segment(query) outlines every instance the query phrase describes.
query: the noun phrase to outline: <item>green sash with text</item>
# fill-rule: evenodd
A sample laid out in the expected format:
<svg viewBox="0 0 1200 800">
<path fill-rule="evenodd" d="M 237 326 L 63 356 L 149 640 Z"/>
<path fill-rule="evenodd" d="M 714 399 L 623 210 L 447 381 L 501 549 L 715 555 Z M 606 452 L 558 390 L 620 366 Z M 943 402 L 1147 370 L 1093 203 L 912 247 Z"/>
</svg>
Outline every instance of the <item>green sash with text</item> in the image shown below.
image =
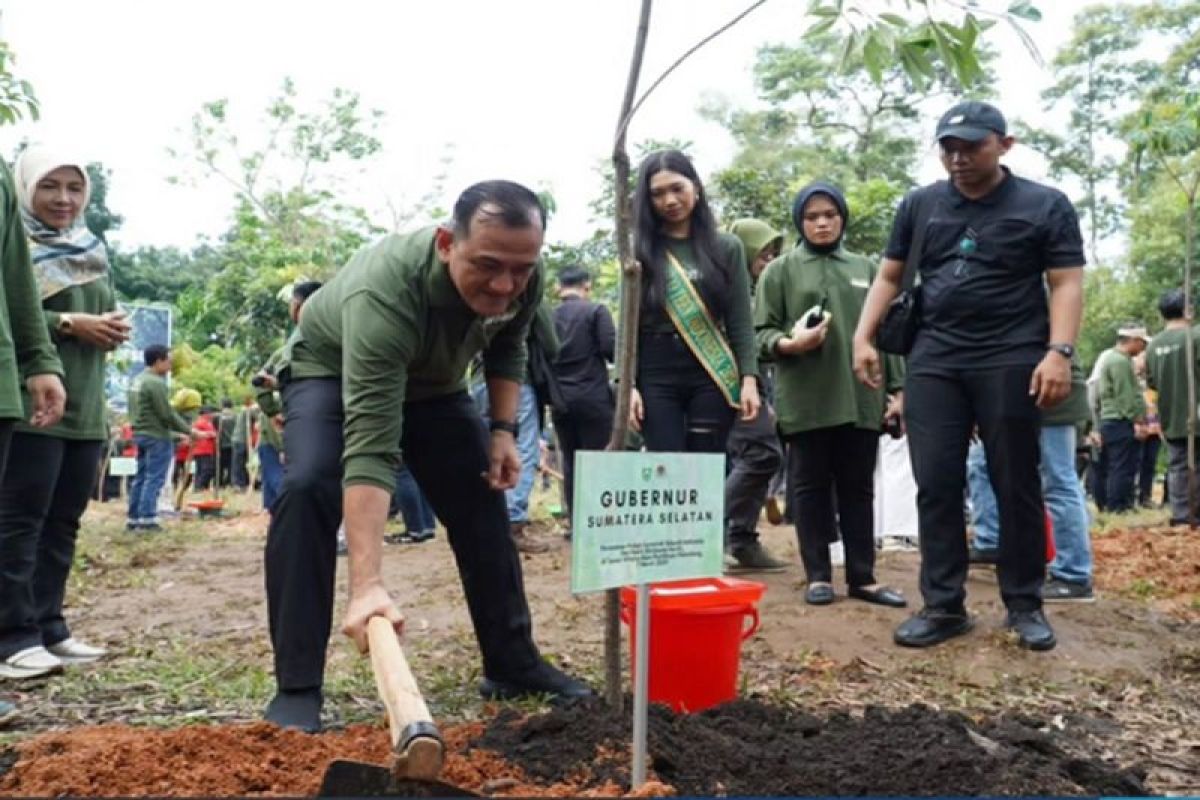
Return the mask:
<svg viewBox="0 0 1200 800">
<path fill-rule="evenodd" d="M 740 407 L 740 376 L 733 352 L 689 278 L 682 264 L 672 253 L 666 252 L 669 265 L 667 272 L 665 306 L 669 317 L 684 342 L 716 384 L 730 406 L 736 409 Z"/>
</svg>

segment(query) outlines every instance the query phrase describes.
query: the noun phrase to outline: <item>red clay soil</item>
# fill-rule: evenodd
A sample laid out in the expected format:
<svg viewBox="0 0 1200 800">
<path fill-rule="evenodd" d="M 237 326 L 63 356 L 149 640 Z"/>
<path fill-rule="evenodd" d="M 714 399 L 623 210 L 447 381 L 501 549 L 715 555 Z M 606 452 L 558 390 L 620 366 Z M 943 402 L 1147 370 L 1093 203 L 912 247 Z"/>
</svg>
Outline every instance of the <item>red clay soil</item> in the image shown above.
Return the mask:
<svg viewBox="0 0 1200 800">
<path fill-rule="evenodd" d="M 1119 529 L 1094 538 L 1095 581 L 1099 590 L 1118 594 L 1147 597 L 1155 608 L 1186 620 L 1200 621 L 1200 532 L 1194 532 L 1185 527 L 1159 527 L 1155 528 Z"/>
<path fill-rule="evenodd" d="M 909 794 L 1020 794 L 1145 795 L 1140 774 L 1101 762 L 1067 756 L 1056 737 L 1035 721 L 1007 718 L 975 724 L 960 716 L 915 706 L 897 710 L 869 709 L 864 716 L 836 715 L 822 718 L 753 701 L 739 701 L 697 715 L 677 715 L 662 707 L 652 709 L 650 731 L 651 782 L 638 795 Z M 185 796 L 314 795 L 327 763 L 336 757 L 387 764 L 388 737 L 382 729 L 356 726 L 311 737 L 261 723 L 159 730 L 106 726 L 42 735 L 0 754 L 0 794 L 24 796 Z M 449 753 L 442 780 L 486 794 L 516 796 L 617 796 L 628 786 L 628 715 L 615 715 L 598 702 L 529 717 L 507 708 L 486 722 L 444 728 Z"/>
</svg>

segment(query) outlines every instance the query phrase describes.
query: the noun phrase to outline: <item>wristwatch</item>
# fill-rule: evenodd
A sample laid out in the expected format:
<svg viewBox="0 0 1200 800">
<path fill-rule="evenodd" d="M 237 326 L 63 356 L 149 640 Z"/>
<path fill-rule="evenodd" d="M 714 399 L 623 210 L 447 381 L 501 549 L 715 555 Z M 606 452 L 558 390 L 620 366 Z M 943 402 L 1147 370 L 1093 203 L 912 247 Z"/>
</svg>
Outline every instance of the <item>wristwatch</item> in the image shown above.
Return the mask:
<svg viewBox="0 0 1200 800">
<path fill-rule="evenodd" d="M 73 319 L 71 315 L 67 313 L 61 313 L 56 328 L 57 332 L 64 334 L 70 334 L 73 328 Z"/>
<path fill-rule="evenodd" d="M 1068 360 L 1073 360 L 1075 353 L 1075 348 L 1073 345 L 1065 343 L 1051 343 L 1047 345 L 1047 350 L 1056 352 L 1063 356 Z"/>
<path fill-rule="evenodd" d="M 518 436 L 519 427 L 518 423 L 514 421 L 496 420 L 489 421 L 489 432 L 503 431 L 509 433 L 515 438 Z"/>
</svg>

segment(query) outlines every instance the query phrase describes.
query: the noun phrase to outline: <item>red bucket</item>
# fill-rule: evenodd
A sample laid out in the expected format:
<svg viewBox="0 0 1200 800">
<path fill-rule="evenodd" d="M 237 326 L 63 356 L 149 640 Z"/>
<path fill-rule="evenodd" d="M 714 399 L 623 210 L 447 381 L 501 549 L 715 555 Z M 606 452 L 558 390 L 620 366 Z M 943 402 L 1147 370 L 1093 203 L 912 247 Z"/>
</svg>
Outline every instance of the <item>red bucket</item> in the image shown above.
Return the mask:
<svg viewBox="0 0 1200 800">
<path fill-rule="evenodd" d="M 1047 564 L 1051 563 L 1056 558 L 1056 545 L 1054 537 L 1054 530 L 1052 520 L 1047 510 L 1045 513 L 1045 535 L 1046 539 L 1045 552 L 1045 559 Z"/>
<path fill-rule="evenodd" d="M 733 578 L 708 578 L 650 585 L 649 701 L 670 705 L 677 712 L 695 712 L 736 698 L 740 659 L 741 643 L 755 633 L 759 626 L 757 603 L 767 588 L 764 584 Z M 636 590 L 625 586 L 621 591 L 621 618 L 630 628 L 630 642 L 636 641 Z M 631 645 L 631 670 L 636 670 L 636 655 Z"/>
</svg>

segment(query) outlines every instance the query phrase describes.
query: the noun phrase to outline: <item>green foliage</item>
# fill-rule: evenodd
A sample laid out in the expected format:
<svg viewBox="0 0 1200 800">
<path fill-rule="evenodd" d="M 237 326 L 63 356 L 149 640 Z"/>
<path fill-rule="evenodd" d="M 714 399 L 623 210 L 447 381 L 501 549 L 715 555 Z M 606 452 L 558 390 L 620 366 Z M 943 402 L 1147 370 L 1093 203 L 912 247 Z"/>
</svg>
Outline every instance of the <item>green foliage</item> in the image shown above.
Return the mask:
<svg viewBox="0 0 1200 800">
<path fill-rule="evenodd" d="M 243 375 L 259 367 L 282 342 L 288 327 L 284 289 L 302 279 L 326 279 L 366 242 L 383 231 L 369 223 L 365 211 L 340 199 L 340 177 L 362 168 L 382 147 L 375 135 L 382 113 L 363 108 L 357 94 L 338 88 L 315 110 L 304 110 L 293 82 L 289 78 L 265 109 L 270 129 L 264 141 L 250 148 L 238 137 L 227 100 L 207 102 L 192 119 L 189 148 L 172 152 L 193 174 L 177 179 L 197 181 L 218 177 L 235 189 L 236 206 L 233 225 L 212 251 L 214 268 L 206 281 L 185 287 L 177 298 L 180 334 L 191 346 L 207 354 L 209 345 L 219 345 L 234 354 L 234 365 Z"/>
<path fill-rule="evenodd" d="M 844 189 L 851 206 L 851 223 L 847 230 L 847 246 L 860 252 L 875 254 L 882 252 L 896 202 L 911 185 L 921 150 L 917 136 L 921 103 L 937 95 L 986 95 L 990 89 L 986 79 L 964 87 L 951 72 L 935 69 L 928 80 L 915 82 L 899 62 L 883 66 L 877 77 L 861 54 L 846 54 L 843 42 L 833 35 L 813 35 L 800 44 L 770 44 L 759 49 L 754 69 L 756 84 L 765 108 L 749 110 L 712 102 L 701 108 L 701 114 L 727 128 L 738 148 L 732 164 L 714 174 L 710 182 L 723 220 L 753 216 L 791 234 L 791 202 L 798 189 L 815 180 L 826 180 Z M 981 47 L 978 57 L 989 64 L 993 55 Z"/>
<path fill-rule="evenodd" d="M 211 246 L 203 245 L 189 253 L 174 247 L 143 246 L 129 252 L 114 247 L 111 251 L 111 260 L 116 289 L 120 299 L 174 304 L 193 287 L 203 286 L 219 268 L 214 250 Z"/>
<path fill-rule="evenodd" d="M 6 41 L 0 40 L 0 125 L 15 123 L 26 117 L 35 121 L 39 118 L 40 106 L 32 86 L 28 81 L 18 78 L 12 73 L 11 68 L 15 63 L 15 57 Z"/>
<path fill-rule="evenodd" d="M 1085 270 L 1084 281 L 1085 301 L 1083 323 L 1077 343 L 1078 361 L 1085 365 L 1093 364 L 1097 356 L 1115 343 L 1117 329 L 1127 321 L 1142 321 L 1154 330 L 1161 322 L 1157 309 L 1158 295 L 1162 289 L 1178 284 L 1160 284 L 1134 279 L 1135 272 L 1127 267 L 1099 266 Z"/>
<path fill-rule="evenodd" d="M 173 372 L 176 388 L 188 387 L 199 391 L 205 405 L 218 406 L 223 398 L 231 398 L 237 406 L 252 395 L 251 388 L 238 366 L 239 354 L 237 349 L 211 345 L 198 352 L 186 343 L 174 348 L 174 356 L 178 364 Z"/>
<path fill-rule="evenodd" d="M 1115 231 L 1121 220 L 1121 205 L 1117 192 L 1120 169 L 1119 149 L 1112 146 L 1123 112 L 1141 84 L 1153 79 L 1158 66 L 1135 55 L 1143 33 L 1135 24 L 1136 12 L 1131 5 L 1093 6 L 1075 16 L 1072 37 L 1053 59 L 1055 83 L 1041 94 L 1046 111 L 1068 107 L 1070 112 L 1066 128 L 1061 133 L 1021 124 L 1016 125 L 1021 141 L 1046 156 L 1051 176 L 1057 179 L 1070 176 L 1080 181 L 1084 192 L 1075 202 L 1089 228 L 1092 260 L 1098 260 L 1098 240 Z"/>
<path fill-rule="evenodd" d="M 846 2 L 842 0 L 811 0 L 808 14 L 814 20 L 805 36 L 812 39 L 835 37 L 841 54 L 840 67 L 847 74 L 862 70 L 878 84 L 883 83 L 887 72 L 898 69 L 921 91 L 937 83 L 939 73 L 947 73 L 964 85 L 977 84 L 987 73 L 980 36 L 999 21 L 1009 25 L 1034 57 L 1038 57 L 1036 48 L 1019 21 L 1040 21 L 1041 13 L 1031 0 L 1014 0 L 1005 7 L 974 0 L 965 4 L 950 0 L 875 0 L 868 2 Z M 913 11 L 922 15 L 914 22 Z"/>
<path fill-rule="evenodd" d="M 107 205 L 108 194 L 111 171 L 98 162 L 86 164 L 86 168 L 91 186 L 91 192 L 87 208 L 85 210 L 85 222 L 90 231 L 108 246 L 107 233 L 119 229 L 125 219 L 122 215 L 114 213 Z"/>
</svg>

